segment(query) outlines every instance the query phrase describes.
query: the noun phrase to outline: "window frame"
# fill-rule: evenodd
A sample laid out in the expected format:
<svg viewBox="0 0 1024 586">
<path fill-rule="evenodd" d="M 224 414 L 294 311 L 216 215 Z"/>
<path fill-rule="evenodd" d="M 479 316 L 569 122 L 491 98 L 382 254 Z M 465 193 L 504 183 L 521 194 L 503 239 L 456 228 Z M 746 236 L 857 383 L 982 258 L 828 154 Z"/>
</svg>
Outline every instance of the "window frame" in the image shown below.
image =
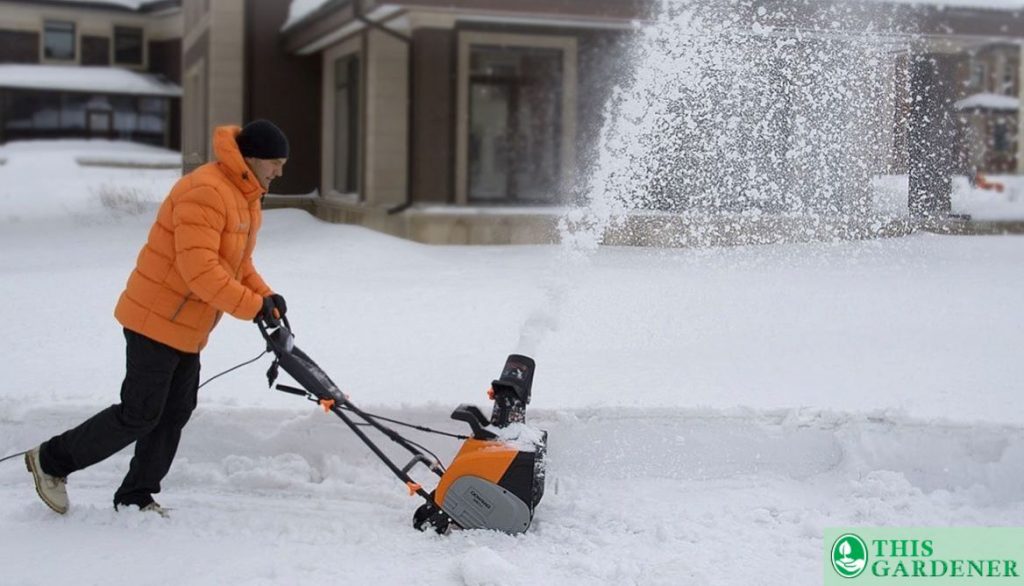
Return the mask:
<svg viewBox="0 0 1024 586">
<path fill-rule="evenodd" d="M 515 51 L 517 59 L 546 54 L 558 63 L 556 99 L 551 103 L 556 109 L 553 127 L 558 134 L 555 138 L 552 156 L 559 184 L 564 178 L 561 162 L 561 137 L 564 102 L 561 95 L 564 90 L 564 49 L 554 47 L 492 46 L 475 42 L 470 48 L 469 94 L 467 114 L 469 119 L 469 139 L 473 137 L 474 109 L 474 90 L 486 88 L 507 90 L 508 108 L 506 122 L 506 138 L 516 138 L 515 133 L 520 126 L 521 104 L 525 102 L 523 92 L 529 76 L 521 71 L 517 74 L 477 72 L 473 70 L 473 60 L 476 53 Z M 466 196 L 469 204 L 557 204 L 557 192 L 559 185 L 552 187 L 557 191 L 548 197 L 531 197 L 519 185 L 519 171 L 524 162 L 521 157 L 526 154 L 517 145 L 520 141 L 508 140 L 503 158 L 506 163 L 504 193 L 501 197 L 484 196 L 473 192 L 473 162 L 470 158 L 472 147 L 467 155 L 467 177 Z"/>
<path fill-rule="evenodd" d="M 1011 126 L 1007 120 L 1001 118 L 993 121 L 991 128 L 991 148 L 993 152 L 1002 155 L 1011 154 L 1015 152 L 1014 144 L 1016 136 L 1011 130 Z"/>
<path fill-rule="evenodd" d="M 1003 72 L 1000 78 L 1000 94 L 1011 96 L 1015 96 L 1018 94 L 1013 90 L 1017 80 L 1017 68 L 1014 63 L 1009 60 L 1003 63 Z"/>
<path fill-rule="evenodd" d="M 79 57 L 78 36 L 78 29 L 77 22 L 71 20 L 45 19 L 43 23 L 42 37 L 40 45 L 42 62 L 57 62 L 64 63 L 77 62 Z M 56 57 L 49 55 L 49 39 L 52 34 L 70 34 L 71 42 L 71 53 L 70 57 Z M 52 30 L 51 27 L 62 27 L 67 25 L 70 30 Z"/>
<path fill-rule="evenodd" d="M 143 27 L 124 25 L 114 25 L 113 29 L 111 45 L 111 62 L 113 65 L 130 66 L 136 66 L 141 67 L 145 65 L 146 54 L 145 47 L 145 31 Z M 118 44 L 119 40 L 123 39 L 126 33 L 134 35 L 138 34 L 138 61 L 126 61 L 120 60 L 118 56 L 119 50 Z"/>
<path fill-rule="evenodd" d="M 564 185 L 571 176 L 576 163 L 578 72 L 578 41 L 575 36 L 486 32 L 461 29 L 458 33 L 457 49 L 456 148 L 455 191 L 455 205 L 465 206 L 479 203 L 469 198 L 469 125 L 470 59 L 473 46 L 506 46 L 516 48 L 557 49 L 562 51 L 561 134 L 558 146 L 560 160 L 559 185 Z M 481 205 L 521 205 L 525 203 L 510 199 L 503 199 Z M 552 198 L 544 200 L 544 205 L 558 205 L 561 201 L 557 194 Z"/>
<path fill-rule="evenodd" d="M 332 159 L 331 191 L 341 194 L 359 194 L 362 175 L 360 165 L 360 121 L 362 74 L 362 65 L 359 53 L 349 53 L 332 58 L 333 83 L 332 87 L 333 103 L 332 136 L 333 140 Z M 339 158 L 337 146 L 339 142 L 338 97 L 344 91 L 347 99 L 346 120 L 347 133 L 345 139 L 346 144 L 345 169 L 345 186 L 338 185 L 339 171 Z M 341 85 L 338 73 L 340 66 L 345 66 L 345 82 Z"/>
<path fill-rule="evenodd" d="M 354 204 L 366 201 L 366 194 L 367 171 L 366 167 L 367 147 L 365 134 L 367 102 L 367 53 L 364 41 L 358 37 L 352 37 L 324 51 L 321 61 L 321 97 L 320 112 L 324 131 L 320 133 L 320 157 L 321 165 L 318 183 L 323 197 Z M 355 169 L 357 177 L 357 189 L 355 193 L 343 193 L 335 189 L 335 179 L 336 137 L 334 136 L 336 108 L 335 99 L 336 84 L 335 75 L 335 61 L 352 56 L 358 58 L 360 71 L 358 81 L 358 107 L 350 114 L 356 117 L 356 124 L 354 129 L 356 149 L 355 160 Z"/>
<path fill-rule="evenodd" d="M 969 69 L 969 83 L 972 89 L 982 92 L 987 91 L 988 71 L 988 63 L 980 59 L 976 58 L 970 62 Z"/>
</svg>

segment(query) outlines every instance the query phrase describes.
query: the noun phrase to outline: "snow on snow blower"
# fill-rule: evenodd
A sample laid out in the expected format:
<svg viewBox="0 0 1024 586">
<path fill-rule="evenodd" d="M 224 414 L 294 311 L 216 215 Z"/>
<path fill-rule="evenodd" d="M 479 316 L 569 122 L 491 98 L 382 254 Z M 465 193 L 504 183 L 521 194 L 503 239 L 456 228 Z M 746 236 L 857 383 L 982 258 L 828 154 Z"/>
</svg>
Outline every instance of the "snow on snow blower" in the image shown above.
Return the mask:
<svg viewBox="0 0 1024 586">
<path fill-rule="evenodd" d="M 472 432 L 470 437 L 440 432 L 367 413 L 356 407 L 318 365 L 295 345 L 289 322 L 285 317 L 278 323 L 256 322 L 275 359 L 267 374 L 269 384 L 274 387 L 279 367 L 285 370 L 302 388 L 278 384 L 276 390 L 305 397 L 338 416 L 409 489 L 425 501 L 414 513 L 413 526 L 421 531 L 432 528 L 439 533 L 447 533 L 451 528 L 496 530 L 508 533 L 523 533 L 529 528 L 537 505 L 543 496 L 547 433 L 526 425 L 525 409 L 530 400 L 535 363 L 531 358 L 514 354 L 509 356 L 499 378 L 493 381 L 490 393 L 494 406 L 489 420 L 475 405 L 463 404 L 454 409 L 451 418 L 468 424 Z M 432 453 L 379 422 L 387 421 L 429 432 L 440 433 L 465 440 L 462 447 L 446 470 Z M 394 463 L 359 427 L 369 425 L 411 453 L 413 458 L 401 468 Z M 429 493 L 407 473 L 418 464 L 423 464 L 439 477 L 437 487 Z"/>
</svg>

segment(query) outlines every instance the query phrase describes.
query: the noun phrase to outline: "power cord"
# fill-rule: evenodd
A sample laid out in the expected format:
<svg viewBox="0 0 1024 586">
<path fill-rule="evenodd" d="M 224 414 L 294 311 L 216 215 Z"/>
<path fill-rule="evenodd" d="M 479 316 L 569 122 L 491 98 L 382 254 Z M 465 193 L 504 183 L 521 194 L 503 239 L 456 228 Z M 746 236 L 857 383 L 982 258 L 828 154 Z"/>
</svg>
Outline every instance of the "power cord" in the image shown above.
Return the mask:
<svg viewBox="0 0 1024 586">
<path fill-rule="evenodd" d="M 252 359 L 239 364 L 213 376 L 200 384 L 197 388 L 201 388 L 210 382 L 222 376 L 249 364 L 257 361 L 271 351 L 268 349 L 260 353 L 259 355 Z"/>
<path fill-rule="evenodd" d="M 412 424 L 398 420 L 366 412 L 362 413 L 374 419 L 386 421 L 395 424 L 417 430 L 422 432 L 445 436 L 461 440 L 465 440 L 470 438 L 470 436 L 446 432 L 419 425 Z M 352 411 L 347 406 L 341 406 L 341 409 Z"/>
<path fill-rule="evenodd" d="M 1 459 L 0 458 L 0 463 L 17 457 L 22 456 L 28 453 L 28 450 L 20 452 L 5 457 Z"/>
</svg>

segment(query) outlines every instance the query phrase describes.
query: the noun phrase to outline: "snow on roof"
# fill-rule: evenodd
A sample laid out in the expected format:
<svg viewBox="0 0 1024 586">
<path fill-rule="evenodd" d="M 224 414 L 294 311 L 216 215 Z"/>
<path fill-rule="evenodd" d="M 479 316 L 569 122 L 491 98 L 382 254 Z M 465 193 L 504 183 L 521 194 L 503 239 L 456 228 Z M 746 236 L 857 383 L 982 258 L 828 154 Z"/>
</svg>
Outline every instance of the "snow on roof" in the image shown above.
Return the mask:
<svg viewBox="0 0 1024 586">
<path fill-rule="evenodd" d="M 928 5 L 940 7 L 961 8 L 1001 10 L 1016 10 L 1024 8 L 1024 0 L 885 0 L 883 1 L 901 4 L 915 4 Z"/>
<path fill-rule="evenodd" d="M 66 4 L 81 4 L 104 5 L 109 5 L 112 7 L 117 7 L 137 11 L 147 4 L 152 4 L 161 0 L 57 0 L 61 3 Z"/>
<path fill-rule="evenodd" d="M 11 88 L 53 90 L 177 97 L 182 95 L 181 87 L 156 76 L 114 67 L 89 67 L 54 65 L 1 64 L 0 69 L 0 87 Z"/>
<path fill-rule="evenodd" d="M 289 8 L 288 16 L 281 28 L 282 31 L 286 30 L 317 10 L 331 0 L 291 0 Z"/>
<path fill-rule="evenodd" d="M 990 93 L 978 93 L 956 102 L 955 107 L 959 110 L 984 109 L 1002 111 L 1016 111 L 1019 109 L 1020 101 L 1017 97 Z"/>
<path fill-rule="evenodd" d="M 1017 10 L 1024 9 L 1024 0 L 873 0 L 880 3 L 932 6 L 943 8 L 957 8 L 1003 10 Z M 288 15 L 280 30 L 285 31 L 333 0 L 290 0 Z M 109 0 L 111 1 L 127 3 L 135 2 L 145 4 L 146 0 Z"/>
</svg>

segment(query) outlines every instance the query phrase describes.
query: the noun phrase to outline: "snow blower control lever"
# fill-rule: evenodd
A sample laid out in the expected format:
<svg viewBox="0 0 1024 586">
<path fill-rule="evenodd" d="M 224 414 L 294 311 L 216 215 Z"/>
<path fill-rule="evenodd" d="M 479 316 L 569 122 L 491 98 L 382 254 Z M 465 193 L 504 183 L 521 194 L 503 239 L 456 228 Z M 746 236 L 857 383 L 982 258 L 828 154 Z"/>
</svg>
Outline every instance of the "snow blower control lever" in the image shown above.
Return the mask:
<svg viewBox="0 0 1024 586">
<path fill-rule="evenodd" d="M 269 386 L 273 387 L 280 367 L 298 383 L 299 387 L 276 384 L 277 390 L 312 400 L 341 419 L 408 488 L 410 493 L 418 495 L 426 502 L 414 513 L 413 526 L 421 530 L 431 528 L 442 534 L 454 527 L 466 529 L 479 528 L 518 533 L 527 531 L 543 492 L 547 432 L 525 428 L 525 406 L 529 404 L 535 364 L 528 356 L 509 355 L 499 379 L 492 382 L 493 410 L 489 421 L 475 405 L 462 404 L 450 416 L 468 424 L 472 430 L 472 437 L 454 435 L 369 414 L 356 407 L 322 369 L 296 345 L 287 317 L 275 325 L 258 320 L 257 325 L 275 359 L 267 373 Z M 435 455 L 377 420 L 384 420 L 421 430 L 464 439 L 462 447 L 448 468 L 444 468 Z M 404 467 L 398 467 L 359 426 L 369 426 L 387 437 L 412 454 L 412 458 Z M 409 476 L 408 472 L 421 462 L 439 477 L 437 487 L 429 493 Z"/>
</svg>

